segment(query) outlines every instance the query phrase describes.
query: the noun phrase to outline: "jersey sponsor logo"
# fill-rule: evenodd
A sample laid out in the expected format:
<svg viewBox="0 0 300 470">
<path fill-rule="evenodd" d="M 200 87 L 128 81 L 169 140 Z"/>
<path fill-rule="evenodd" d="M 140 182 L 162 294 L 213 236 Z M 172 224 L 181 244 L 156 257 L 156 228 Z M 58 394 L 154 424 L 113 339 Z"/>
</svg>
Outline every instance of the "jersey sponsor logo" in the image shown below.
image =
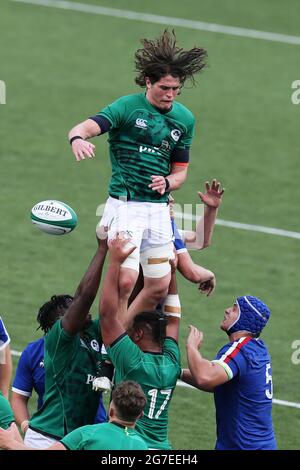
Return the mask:
<svg viewBox="0 0 300 470">
<path fill-rule="evenodd" d="M 42 359 L 39 364 L 40 367 L 44 368 L 44 359 Z"/>
<path fill-rule="evenodd" d="M 147 127 L 147 120 L 141 118 L 137 118 L 135 123 L 135 127 L 142 128 L 142 129 L 146 129 Z"/>
<path fill-rule="evenodd" d="M 174 141 L 177 142 L 179 139 L 181 135 L 181 131 L 177 129 L 173 129 L 171 132 L 171 136 Z"/>
<path fill-rule="evenodd" d="M 158 147 L 153 147 L 153 148 L 141 145 L 139 147 L 139 152 L 142 153 L 146 152 L 152 154 L 161 155 L 161 154 Z"/>
<path fill-rule="evenodd" d="M 100 348 L 99 343 L 98 344 L 97 340 L 93 339 L 90 344 L 93 350 L 96 350 L 94 351 L 99 352 Z"/>
<path fill-rule="evenodd" d="M 92 384 L 94 380 L 94 379 L 97 377 L 91 374 L 87 374 L 87 378 L 86 383 L 87 385 Z"/>
</svg>

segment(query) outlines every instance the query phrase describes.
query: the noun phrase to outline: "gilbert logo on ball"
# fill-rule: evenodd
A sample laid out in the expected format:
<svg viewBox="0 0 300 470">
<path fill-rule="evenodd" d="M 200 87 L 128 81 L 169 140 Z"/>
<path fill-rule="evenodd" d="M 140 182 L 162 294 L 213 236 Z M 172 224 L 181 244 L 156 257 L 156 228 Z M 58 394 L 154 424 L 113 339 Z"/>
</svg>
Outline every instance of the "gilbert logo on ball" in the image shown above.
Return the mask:
<svg viewBox="0 0 300 470">
<path fill-rule="evenodd" d="M 78 219 L 76 214 L 72 208 L 63 202 L 54 200 L 46 200 L 35 204 L 31 211 L 31 221 L 41 230 L 49 234 L 58 235 L 63 235 L 72 231 L 76 227 Z"/>
</svg>

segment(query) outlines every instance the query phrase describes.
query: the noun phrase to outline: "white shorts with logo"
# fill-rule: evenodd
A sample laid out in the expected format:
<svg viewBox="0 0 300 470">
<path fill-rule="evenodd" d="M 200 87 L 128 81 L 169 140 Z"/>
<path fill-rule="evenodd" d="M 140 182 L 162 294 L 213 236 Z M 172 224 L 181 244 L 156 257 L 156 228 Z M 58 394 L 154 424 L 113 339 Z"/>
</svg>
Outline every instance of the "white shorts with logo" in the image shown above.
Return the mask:
<svg viewBox="0 0 300 470">
<path fill-rule="evenodd" d="M 139 271 L 139 263 L 141 262 L 144 271 L 144 275 L 148 277 L 162 277 L 170 271 L 169 260 L 173 258 L 172 230 L 170 221 L 169 206 L 165 203 L 156 203 L 133 201 L 125 201 L 109 197 L 106 203 L 103 215 L 98 226 L 104 226 L 108 227 L 108 240 L 112 239 L 117 232 L 124 233 L 137 248 L 125 261 L 122 266 L 130 268 Z"/>
</svg>

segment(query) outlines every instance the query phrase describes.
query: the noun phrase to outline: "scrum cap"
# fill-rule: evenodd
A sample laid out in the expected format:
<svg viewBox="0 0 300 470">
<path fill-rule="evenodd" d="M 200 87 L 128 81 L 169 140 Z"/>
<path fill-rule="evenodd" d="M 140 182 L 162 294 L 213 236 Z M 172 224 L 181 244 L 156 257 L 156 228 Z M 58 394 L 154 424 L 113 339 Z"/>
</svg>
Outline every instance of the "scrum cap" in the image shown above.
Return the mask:
<svg viewBox="0 0 300 470">
<path fill-rule="evenodd" d="M 259 299 L 255 297 L 251 296 L 241 296 L 243 297 L 238 297 L 235 303 L 238 307 L 239 311 L 239 315 L 236 321 L 228 328 L 227 333 L 230 334 L 234 332 L 241 331 L 243 330 L 251 333 L 255 335 L 259 335 L 262 330 L 265 326 L 270 316 L 270 311 L 268 307 Z"/>
</svg>

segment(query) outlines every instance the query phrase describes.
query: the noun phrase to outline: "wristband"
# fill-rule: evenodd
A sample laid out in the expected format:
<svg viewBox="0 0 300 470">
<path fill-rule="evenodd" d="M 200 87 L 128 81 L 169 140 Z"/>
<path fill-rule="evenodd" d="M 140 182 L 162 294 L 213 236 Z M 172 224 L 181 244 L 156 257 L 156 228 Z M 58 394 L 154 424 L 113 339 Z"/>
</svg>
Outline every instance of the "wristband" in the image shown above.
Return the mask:
<svg viewBox="0 0 300 470">
<path fill-rule="evenodd" d="M 165 177 L 165 184 L 166 182 L 165 192 L 168 192 L 170 189 L 170 184 L 169 180 Z"/>
<path fill-rule="evenodd" d="M 77 136 L 72 137 L 69 141 L 70 145 L 72 145 L 73 141 L 75 141 L 77 139 L 85 140 L 80 136 L 79 135 Z"/>
</svg>

